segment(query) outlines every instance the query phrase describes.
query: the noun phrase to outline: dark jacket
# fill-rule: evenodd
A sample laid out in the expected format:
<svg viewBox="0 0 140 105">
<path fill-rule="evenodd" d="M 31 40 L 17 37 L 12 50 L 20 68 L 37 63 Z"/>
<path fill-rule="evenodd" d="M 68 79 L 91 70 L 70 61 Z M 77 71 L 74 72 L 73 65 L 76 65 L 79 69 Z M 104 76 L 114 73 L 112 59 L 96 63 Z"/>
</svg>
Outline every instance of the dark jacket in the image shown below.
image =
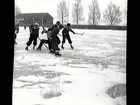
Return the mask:
<svg viewBox="0 0 140 105">
<path fill-rule="evenodd" d="M 31 34 L 33 29 L 33 25 L 31 25 L 29 26 L 30 34 Z"/>
<path fill-rule="evenodd" d="M 54 27 L 51 32 L 51 37 L 56 37 L 57 36 L 59 32 L 59 28 L 58 27 Z"/>
<path fill-rule="evenodd" d="M 65 36 L 69 35 L 70 30 L 74 35 L 75 33 L 71 28 L 65 27 L 62 32 L 63 35 Z"/>
<path fill-rule="evenodd" d="M 58 45 L 60 44 L 60 40 L 58 36 L 57 36 L 59 33 L 60 29 L 56 26 L 52 29 L 51 33 L 50 40 L 52 44 L 53 47 L 52 48 L 54 51 L 59 50 Z"/>
<path fill-rule="evenodd" d="M 38 37 L 39 35 L 39 27 L 36 25 L 34 25 L 30 27 L 31 36 L 32 35 Z"/>
</svg>

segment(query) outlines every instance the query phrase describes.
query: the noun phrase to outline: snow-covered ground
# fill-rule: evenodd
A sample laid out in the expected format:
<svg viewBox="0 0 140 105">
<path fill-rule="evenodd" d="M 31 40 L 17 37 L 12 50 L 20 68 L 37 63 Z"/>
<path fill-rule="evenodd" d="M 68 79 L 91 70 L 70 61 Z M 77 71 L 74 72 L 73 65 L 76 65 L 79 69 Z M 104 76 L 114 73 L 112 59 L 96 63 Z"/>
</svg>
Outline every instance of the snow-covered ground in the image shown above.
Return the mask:
<svg viewBox="0 0 140 105">
<path fill-rule="evenodd" d="M 13 105 L 126 105 L 126 100 L 125 95 L 121 96 L 117 96 L 116 98 L 112 98 L 108 93 L 107 95 L 107 90 L 115 85 L 120 84 L 126 84 L 126 31 L 102 30 L 88 30 L 74 29 L 74 31 L 79 33 L 86 32 L 83 36 L 79 35 L 75 35 L 71 33 L 71 38 L 73 42 L 74 49 L 72 50 L 67 42 L 64 46 L 66 48 L 63 50 L 61 50 L 62 57 L 56 57 L 49 53 L 48 49 L 43 46 L 41 51 L 32 51 L 32 45 L 30 46 L 29 51 L 25 51 L 26 43 L 29 37 L 29 32 L 28 27 L 25 31 L 21 26 L 19 33 L 17 36 L 17 45 L 15 45 L 14 73 L 13 82 Z M 124 90 L 121 91 L 125 94 Z M 61 40 L 63 39 L 59 36 Z M 39 45 L 39 39 L 38 42 Z"/>
</svg>

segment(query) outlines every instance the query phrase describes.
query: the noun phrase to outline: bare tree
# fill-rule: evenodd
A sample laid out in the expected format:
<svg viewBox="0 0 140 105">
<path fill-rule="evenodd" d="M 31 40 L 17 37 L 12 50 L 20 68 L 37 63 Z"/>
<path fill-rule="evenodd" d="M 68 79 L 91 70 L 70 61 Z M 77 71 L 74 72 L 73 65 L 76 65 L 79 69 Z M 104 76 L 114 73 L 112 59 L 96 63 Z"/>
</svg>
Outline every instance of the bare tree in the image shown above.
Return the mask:
<svg viewBox="0 0 140 105">
<path fill-rule="evenodd" d="M 100 20 L 101 14 L 99 7 L 98 2 L 97 0 L 93 0 L 91 4 L 89 6 L 89 10 L 88 19 L 88 23 L 93 25 L 97 25 Z"/>
<path fill-rule="evenodd" d="M 123 13 L 124 13 L 125 18 L 127 19 L 127 9 L 124 9 Z"/>
<path fill-rule="evenodd" d="M 115 4 L 114 5 L 111 1 L 109 5 L 108 6 L 108 7 L 104 12 L 103 17 L 105 21 L 106 22 L 110 24 L 111 26 L 116 25 L 120 23 L 121 23 L 122 20 L 121 17 L 122 12 L 120 11 L 120 7 Z"/>
<path fill-rule="evenodd" d="M 124 9 L 124 13 L 127 17 L 127 9 Z"/>
<path fill-rule="evenodd" d="M 84 20 L 83 15 L 83 6 L 81 4 L 81 0 L 75 0 L 75 3 L 73 5 L 73 10 L 72 14 L 73 22 L 76 22 L 76 26 L 77 25 L 80 23 L 78 22 Z"/>
<path fill-rule="evenodd" d="M 124 9 L 123 11 L 124 17 L 124 21 L 125 21 L 124 25 L 127 25 L 127 9 Z"/>
<path fill-rule="evenodd" d="M 68 15 L 69 15 L 68 9 L 66 5 L 66 3 L 67 2 L 64 1 L 60 2 L 57 6 L 57 13 L 58 17 L 62 24 L 66 23 L 68 19 Z"/>
<path fill-rule="evenodd" d="M 17 6 L 15 6 L 15 16 L 21 13 L 21 11 L 19 7 Z"/>
</svg>

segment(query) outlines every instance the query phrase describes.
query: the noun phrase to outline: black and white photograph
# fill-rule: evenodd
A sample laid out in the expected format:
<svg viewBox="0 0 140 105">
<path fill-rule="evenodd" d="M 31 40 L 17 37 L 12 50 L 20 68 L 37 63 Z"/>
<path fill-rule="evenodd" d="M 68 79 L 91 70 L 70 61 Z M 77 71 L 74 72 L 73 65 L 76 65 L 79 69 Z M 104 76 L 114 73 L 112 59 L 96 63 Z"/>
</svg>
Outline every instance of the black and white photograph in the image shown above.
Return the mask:
<svg viewBox="0 0 140 105">
<path fill-rule="evenodd" d="M 14 59 L 12 95 L 12 105 L 126 105 L 127 96 L 126 93 L 126 64 L 127 30 L 127 15 L 128 11 L 127 9 L 128 3 L 127 5 L 128 0 L 14 0 L 15 5 L 14 10 L 14 55 Z"/>
</svg>

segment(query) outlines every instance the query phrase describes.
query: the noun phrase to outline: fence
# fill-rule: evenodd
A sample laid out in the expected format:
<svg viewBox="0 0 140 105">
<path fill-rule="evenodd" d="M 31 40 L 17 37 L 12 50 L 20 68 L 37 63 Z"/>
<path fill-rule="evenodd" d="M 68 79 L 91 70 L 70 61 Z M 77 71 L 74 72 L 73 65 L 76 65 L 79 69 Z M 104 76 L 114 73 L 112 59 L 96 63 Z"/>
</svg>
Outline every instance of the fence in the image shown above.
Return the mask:
<svg viewBox="0 0 140 105">
<path fill-rule="evenodd" d="M 71 28 L 80 29 L 96 29 L 109 30 L 107 29 L 116 30 L 127 30 L 127 26 L 114 26 L 100 25 L 95 25 L 97 26 L 89 25 L 71 25 Z"/>
</svg>

